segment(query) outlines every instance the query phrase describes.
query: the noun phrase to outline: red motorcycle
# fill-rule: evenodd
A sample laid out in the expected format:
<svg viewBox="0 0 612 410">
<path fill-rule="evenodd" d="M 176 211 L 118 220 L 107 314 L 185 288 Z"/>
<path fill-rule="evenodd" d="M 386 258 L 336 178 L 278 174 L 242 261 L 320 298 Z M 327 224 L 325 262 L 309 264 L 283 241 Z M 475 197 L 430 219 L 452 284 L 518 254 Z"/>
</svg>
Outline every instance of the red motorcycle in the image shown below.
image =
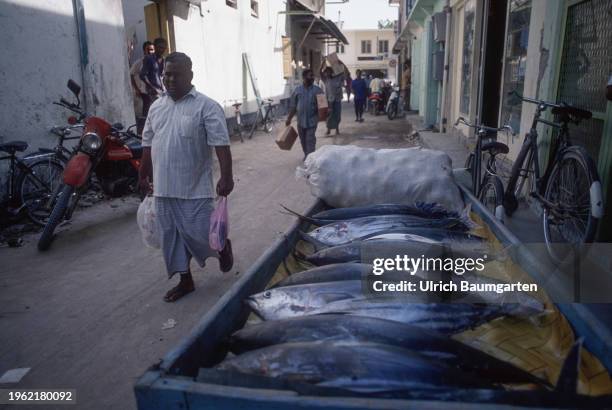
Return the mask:
<svg viewBox="0 0 612 410">
<path fill-rule="evenodd" d="M 45 226 L 38 243 L 38 249 L 42 251 L 47 250 L 51 244 L 56 227 L 63 221 L 71 219 L 80 197 L 91 186 L 93 178 L 98 182 L 103 192 L 110 196 L 117 196 L 136 191 L 142 149 L 137 135 L 130 131 L 133 126 L 124 131 L 121 124 L 110 124 L 102 118 L 85 114 L 82 135 L 65 168 L 63 175 L 63 186 L 57 195 L 54 206 Z M 76 104 L 62 100 L 71 110 L 81 112 L 79 96 L 81 88 L 76 82 L 69 80 L 68 87 L 76 97 Z"/>
<path fill-rule="evenodd" d="M 385 111 L 385 107 L 383 95 L 377 92 L 373 92 L 368 98 L 368 103 L 370 115 L 371 114 L 376 116 Z"/>
</svg>

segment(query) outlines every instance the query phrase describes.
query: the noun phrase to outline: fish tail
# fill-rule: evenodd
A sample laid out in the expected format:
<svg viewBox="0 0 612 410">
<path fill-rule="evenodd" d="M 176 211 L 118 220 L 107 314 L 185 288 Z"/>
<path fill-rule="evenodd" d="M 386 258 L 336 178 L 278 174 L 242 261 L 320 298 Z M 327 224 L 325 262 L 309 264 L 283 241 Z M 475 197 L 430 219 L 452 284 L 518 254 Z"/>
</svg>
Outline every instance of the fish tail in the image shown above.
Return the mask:
<svg viewBox="0 0 612 410">
<path fill-rule="evenodd" d="M 560 393 L 569 394 L 576 394 L 577 392 L 579 372 L 581 347 L 583 343 L 583 338 L 579 338 L 574 344 L 565 359 L 563 364 L 556 384 L 555 391 Z"/>
<path fill-rule="evenodd" d="M 321 225 L 317 220 L 300 214 L 288 208 L 281 204 L 279 205 L 284 209 L 290 214 L 299 218 L 300 220 L 308 222 L 314 225 L 319 226 Z"/>
<path fill-rule="evenodd" d="M 462 223 L 466 225 L 470 230 L 475 229 L 480 227 L 471 217 L 471 205 L 469 202 L 461 213 L 459 217 L 461 219 Z"/>
</svg>

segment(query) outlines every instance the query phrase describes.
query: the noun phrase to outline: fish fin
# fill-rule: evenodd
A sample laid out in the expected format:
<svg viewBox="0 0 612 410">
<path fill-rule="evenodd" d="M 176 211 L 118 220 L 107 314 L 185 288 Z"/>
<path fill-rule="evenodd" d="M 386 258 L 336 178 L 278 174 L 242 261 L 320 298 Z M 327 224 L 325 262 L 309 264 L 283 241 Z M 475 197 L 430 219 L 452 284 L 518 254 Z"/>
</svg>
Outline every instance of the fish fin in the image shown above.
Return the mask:
<svg viewBox="0 0 612 410">
<path fill-rule="evenodd" d="M 583 338 L 579 338 L 574 344 L 565 359 L 562 367 L 554 390 L 559 393 L 570 394 L 577 394 L 579 371 L 581 349 L 583 342 Z"/>
<path fill-rule="evenodd" d="M 284 209 L 290 214 L 295 216 L 299 218 L 300 220 L 308 222 L 314 225 L 319 226 L 321 225 L 317 220 L 300 214 L 288 208 L 281 204 L 279 205 Z"/>
<path fill-rule="evenodd" d="M 294 258 L 299 261 L 302 262 L 308 261 L 307 257 L 309 257 L 297 249 L 294 249 L 293 254 Z"/>
</svg>

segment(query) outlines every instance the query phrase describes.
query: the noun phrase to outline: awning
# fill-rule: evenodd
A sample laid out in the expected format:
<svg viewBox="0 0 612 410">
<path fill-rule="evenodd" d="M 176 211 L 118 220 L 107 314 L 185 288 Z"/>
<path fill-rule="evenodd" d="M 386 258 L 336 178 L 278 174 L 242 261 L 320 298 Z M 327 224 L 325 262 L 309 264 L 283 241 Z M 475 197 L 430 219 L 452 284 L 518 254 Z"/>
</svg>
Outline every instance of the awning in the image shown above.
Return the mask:
<svg viewBox="0 0 612 410">
<path fill-rule="evenodd" d="M 392 49 L 393 54 L 399 54 L 401 50 L 410 39 L 411 37 L 420 35 L 423 30 L 425 20 L 433 15 L 434 11 L 434 6 L 437 0 L 417 0 L 414 4 L 405 24 Z"/>
<path fill-rule="evenodd" d="M 334 22 L 324 17 L 304 0 L 294 0 L 294 4 L 297 6 L 294 12 L 290 11 L 286 13 L 310 28 L 308 29 L 306 36 L 309 34 L 320 36 L 319 39 L 326 40 L 335 40 L 348 46 L 348 41 L 341 31 Z"/>
</svg>

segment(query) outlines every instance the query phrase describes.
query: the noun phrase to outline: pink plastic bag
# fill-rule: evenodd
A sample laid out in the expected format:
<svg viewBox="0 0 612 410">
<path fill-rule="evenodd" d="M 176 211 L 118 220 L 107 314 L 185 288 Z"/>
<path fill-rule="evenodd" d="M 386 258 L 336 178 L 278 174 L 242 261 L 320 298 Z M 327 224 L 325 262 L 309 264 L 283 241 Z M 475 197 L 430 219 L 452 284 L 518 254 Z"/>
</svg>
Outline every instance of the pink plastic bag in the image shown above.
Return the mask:
<svg viewBox="0 0 612 410">
<path fill-rule="evenodd" d="M 223 196 L 218 201 L 215 208 L 212 213 L 210 219 L 209 241 L 209 245 L 213 250 L 220 251 L 224 249 L 229 230 L 229 220 L 227 206 L 227 197 Z"/>
</svg>

